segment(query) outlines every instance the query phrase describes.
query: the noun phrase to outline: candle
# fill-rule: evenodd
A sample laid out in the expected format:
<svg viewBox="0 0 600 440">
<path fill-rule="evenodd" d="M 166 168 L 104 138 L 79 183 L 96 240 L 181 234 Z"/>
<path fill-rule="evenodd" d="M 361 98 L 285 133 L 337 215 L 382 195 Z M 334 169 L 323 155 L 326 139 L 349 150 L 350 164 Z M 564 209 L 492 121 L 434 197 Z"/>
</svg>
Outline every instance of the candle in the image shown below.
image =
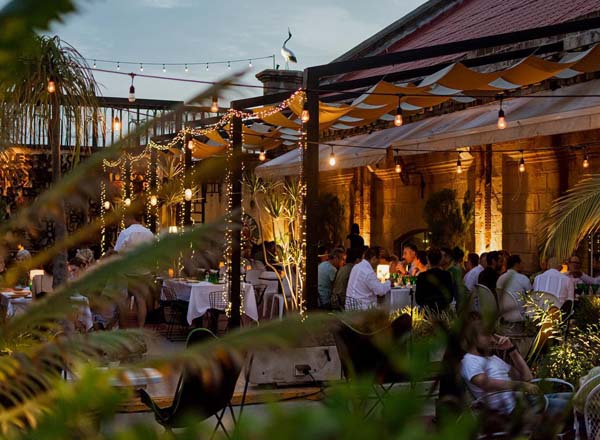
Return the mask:
<svg viewBox="0 0 600 440">
<path fill-rule="evenodd" d="M 219 267 L 220 269 L 225 267 L 225 263 L 221 261 L 220 263 L 219 261 Z"/>
<path fill-rule="evenodd" d="M 174 276 L 174 270 L 173 268 L 169 268 L 168 270 L 168 274 L 169 278 L 173 278 Z"/>
</svg>

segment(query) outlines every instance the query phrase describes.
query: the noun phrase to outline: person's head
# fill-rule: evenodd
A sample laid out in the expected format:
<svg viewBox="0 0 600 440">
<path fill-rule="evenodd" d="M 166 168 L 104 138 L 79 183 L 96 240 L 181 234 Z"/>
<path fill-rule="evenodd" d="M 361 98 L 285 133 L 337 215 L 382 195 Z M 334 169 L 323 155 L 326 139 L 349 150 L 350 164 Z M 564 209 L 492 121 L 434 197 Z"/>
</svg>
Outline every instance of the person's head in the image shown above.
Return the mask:
<svg viewBox="0 0 600 440">
<path fill-rule="evenodd" d="M 77 257 L 75 257 L 69 261 L 68 266 L 69 279 L 72 280 L 77 279 L 85 269 L 86 268 L 86 264 L 84 261 Z"/>
<path fill-rule="evenodd" d="M 24 249 L 24 247 L 22 243 L 20 242 L 18 243 L 17 244 L 17 250 L 20 251 Z"/>
<path fill-rule="evenodd" d="M 546 257 L 540 257 L 539 262 L 539 266 L 542 271 L 544 271 L 548 269 L 549 267 L 548 262 L 548 258 Z"/>
<path fill-rule="evenodd" d="M 84 248 L 82 249 L 78 249 L 75 256 L 77 258 L 84 262 L 86 266 L 88 266 L 94 263 L 95 259 L 94 254 L 92 250 L 88 248 Z"/>
<path fill-rule="evenodd" d="M 387 253 L 385 249 L 379 246 L 372 246 L 364 253 L 363 259 L 369 262 L 373 268 L 375 270 L 379 264 L 381 264 L 382 255 L 384 255 Z"/>
<path fill-rule="evenodd" d="M 411 243 L 409 243 L 404 245 L 402 259 L 408 264 L 412 264 L 416 257 L 416 254 L 418 250 L 417 246 Z"/>
<path fill-rule="evenodd" d="M 568 271 L 572 273 L 581 271 L 581 260 L 577 255 L 573 255 L 569 258 L 568 263 Z"/>
<path fill-rule="evenodd" d="M 489 267 L 496 270 L 499 269 L 499 263 L 500 257 L 498 252 L 496 251 L 492 251 L 487 254 L 486 258 L 487 262 L 487 267 Z"/>
<path fill-rule="evenodd" d="M 496 339 L 492 332 L 488 329 L 481 317 L 476 313 L 471 313 L 462 332 L 462 347 L 465 352 L 474 352 L 480 355 L 486 356 L 490 355 L 496 342 Z"/>
<path fill-rule="evenodd" d="M 128 212 L 125 217 L 125 225 L 126 227 L 130 226 L 134 224 L 143 224 L 144 218 L 144 213 L 142 212 Z"/>
<path fill-rule="evenodd" d="M 478 266 L 480 259 L 480 257 L 475 253 L 469 253 L 466 260 L 465 265 L 466 270 L 468 271 Z"/>
<path fill-rule="evenodd" d="M 360 233 L 359 225 L 357 223 L 353 223 L 351 226 L 350 233 L 353 234 L 359 235 Z"/>
<path fill-rule="evenodd" d="M 508 257 L 507 262 L 507 269 L 512 269 L 518 272 L 522 272 L 522 261 L 520 257 L 520 256 L 515 254 Z"/>
<path fill-rule="evenodd" d="M 488 267 L 487 266 L 487 253 L 485 252 L 480 255 L 479 264 L 484 268 Z"/>
<path fill-rule="evenodd" d="M 416 260 L 415 260 L 417 267 L 419 270 L 419 272 L 423 272 L 427 270 L 427 264 L 428 266 L 427 257 L 427 252 L 425 251 L 417 251 L 416 256 Z"/>
<path fill-rule="evenodd" d="M 318 257 L 321 263 L 322 262 L 326 261 L 329 259 L 330 247 L 325 245 L 322 245 L 318 247 Z"/>
<path fill-rule="evenodd" d="M 548 269 L 555 269 L 560 271 L 562 268 L 562 263 L 558 258 L 554 257 L 550 257 L 547 261 L 548 261 Z"/>
<path fill-rule="evenodd" d="M 452 249 L 452 257 L 454 262 L 460 264 L 461 266 L 464 260 L 465 253 L 464 252 L 460 247 L 457 246 Z"/>
<path fill-rule="evenodd" d="M 346 253 L 344 249 L 342 248 L 334 248 L 329 254 L 329 262 L 335 267 L 339 269 L 341 267 L 345 264 L 346 257 Z"/>
<path fill-rule="evenodd" d="M 427 253 L 427 258 L 428 264 L 430 268 L 439 267 L 441 263 L 442 257 L 442 253 L 440 249 L 435 248 L 431 248 Z"/>
<path fill-rule="evenodd" d="M 355 264 L 361 260 L 362 256 L 362 249 L 350 248 L 349 247 L 346 251 L 346 264 Z"/>
<path fill-rule="evenodd" d="M 442 267 L 449 267 L 453 262 L 452 254 L 452 250 L 448 247 L 441 247 L 440 249 L 442 257 L 441 262 L 442 263 L 440 263 Z"/>
</svg>

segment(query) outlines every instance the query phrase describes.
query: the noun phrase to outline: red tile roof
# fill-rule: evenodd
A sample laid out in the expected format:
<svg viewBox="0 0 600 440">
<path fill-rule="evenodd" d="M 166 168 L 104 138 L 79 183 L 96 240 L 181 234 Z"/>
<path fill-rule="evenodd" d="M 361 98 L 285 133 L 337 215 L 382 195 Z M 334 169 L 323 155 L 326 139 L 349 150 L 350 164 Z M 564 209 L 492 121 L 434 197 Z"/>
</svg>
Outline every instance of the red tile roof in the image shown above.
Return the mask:
<svg viewBox="0 0 600 440">
<path fill-rule="evenodd" d="M 389 53 L 470 39 L 554 24 L 571 20 L 594 13 L 600 12 L 600 0 L 465 0 L 440 15 L 414 32 L 392 44 L 385 52 Z M 380 74 L 390 73 L 399 70 L 399 66 L 390 66 L 346 75 L 343 79 L 355 79 Z M 413 68 L 434 63 L 430 60 L 402 65 L 402 69 Z M 439 58 L 433 61 L 440 62 L 454 59 L 456 55 L 452 57 Z M 383 51 L 373 50 L 369 55 L 377 55 Z"/>
</svg>

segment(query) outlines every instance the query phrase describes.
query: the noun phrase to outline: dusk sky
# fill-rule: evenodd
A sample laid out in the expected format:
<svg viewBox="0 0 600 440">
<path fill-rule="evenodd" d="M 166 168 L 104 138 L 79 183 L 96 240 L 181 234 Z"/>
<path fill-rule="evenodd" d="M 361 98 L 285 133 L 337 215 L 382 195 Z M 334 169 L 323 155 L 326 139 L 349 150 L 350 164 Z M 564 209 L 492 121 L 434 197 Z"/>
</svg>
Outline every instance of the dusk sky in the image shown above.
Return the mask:
<svg viewBox="0 0 600 440">
<path fill-rule="evenodd" d="M 139 72 L 139 63 L 187 63 L 244 59 L 241 63 L 233 63 L 229 72 L 226 65 L 197 66 L 190 66 L 187 74 L 183 66 L 167 68 L 167 72 L 163 74 L 162 67 L 145 65 L 143 73 L 212 81 L 236 70 L 248 69 L 248 59 L 276 54 L 276 63 L 284 67 L 284 62 L 279 52 L 289 26 L 294 34 L 288 46 L 298 57 L 299 63 L 290 67 L 299 70 L 312 65 L 327 63 L 420 5 L 425 0 L 336 0 L 324 2 L 319 0 L 287 1 L 257 0 L 252 1 L 234 0 L 213 1 L 191 0 L 88 0 L 79 2 L 81 11 L 67 18 L 66 23 L 55 26 L 52 31 L 71 44 L 93 63 L 93 59 L 121 60 L 121 72 Z M 183 100 L 202 90 L 206 86 L 153 79 L 135 78 L 136 93 L 139 98 Z M 103 85 L 102 94 L 106 96 L 127 96 L 130 79 L 126 76 L 97 73 L 96 78 Z M 243 82 L 258 83 L 254 76 L 258 71 L 273 67 L 270 60 L 253 60 L 253 67 L 243 78 Z M 236 89 L 230 91 L 227 98 L 232 99 L 242 96 L 251 96 L 261 92 L 251 89 Z M 116 63 L 97 62 L 98 68 L 116 70 Z M 125 65 L 124 61 L 135 61 L 136 65 Z"/>
</svg>

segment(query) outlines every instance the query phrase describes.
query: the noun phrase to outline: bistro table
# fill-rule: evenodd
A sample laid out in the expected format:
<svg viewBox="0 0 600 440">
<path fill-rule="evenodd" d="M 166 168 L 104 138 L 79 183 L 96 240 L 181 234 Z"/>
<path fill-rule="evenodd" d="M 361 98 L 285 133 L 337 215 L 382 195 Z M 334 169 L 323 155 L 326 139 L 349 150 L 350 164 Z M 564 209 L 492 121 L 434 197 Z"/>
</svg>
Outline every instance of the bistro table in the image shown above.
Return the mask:
<svg viewBox="0 0 600 440">
<path fill-rule="evenodd" d="M 171 279 L 165 279 L 163 285 L 171 287 L 179 300 L 188 301 L 189 303 L 187 318 L 189 324 L 191 325 L 193 320 L 204 315 L 210 307 L 210 292 L 227 291 L 225 284 L 215 284 L 205 281 L 191 281 Z M 254 321 L 259 321 L 255 295 L 253 286 L 248 283 L 242 283 L 241 285 L 244 302 L 243 306 L 244 314 Z"/>
<path fill-rule="evenodd" d="M 407 287 L 394 287 L 387 295 L 386 293 L 384 304 L 391 310 L 400 310 L 406 307 L 411 307 L 411 288 Z M 414 288 L 412 288 L 413 294 L 414 296 Z"/>
</svg>

